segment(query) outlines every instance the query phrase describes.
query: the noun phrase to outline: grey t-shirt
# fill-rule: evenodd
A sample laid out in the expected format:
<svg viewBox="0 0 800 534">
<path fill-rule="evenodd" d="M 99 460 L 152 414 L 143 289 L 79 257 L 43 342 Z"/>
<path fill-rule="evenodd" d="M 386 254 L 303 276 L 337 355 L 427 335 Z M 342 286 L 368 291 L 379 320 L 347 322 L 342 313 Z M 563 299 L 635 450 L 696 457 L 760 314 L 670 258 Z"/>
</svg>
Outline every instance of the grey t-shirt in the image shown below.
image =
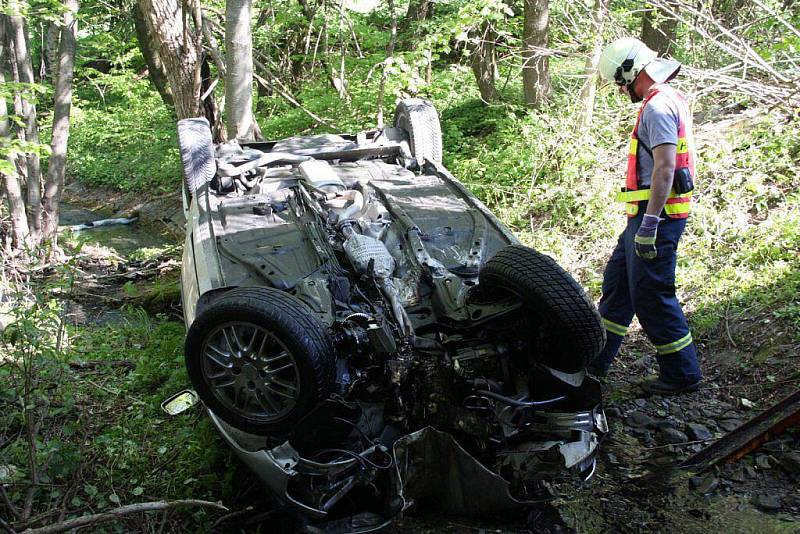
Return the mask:
<svg viewBox="0 0 800 534">
<path fill-rule="evenodd" d="M 639 179 L 639 187 L 645 188 L 650 187 L 653 168 L 654 164 L 652 156 L 641 146 L 643 144 L 651 149 L 663 144 L 678 145 L 679 111 L 677 105 L 677 96 L 664 94 L 673 90 L 669 87 L 665 87 L 649 100 L 642 114 L 637 133 L 640 145 L 637 156 L 637 171 Z"/>
</svg>

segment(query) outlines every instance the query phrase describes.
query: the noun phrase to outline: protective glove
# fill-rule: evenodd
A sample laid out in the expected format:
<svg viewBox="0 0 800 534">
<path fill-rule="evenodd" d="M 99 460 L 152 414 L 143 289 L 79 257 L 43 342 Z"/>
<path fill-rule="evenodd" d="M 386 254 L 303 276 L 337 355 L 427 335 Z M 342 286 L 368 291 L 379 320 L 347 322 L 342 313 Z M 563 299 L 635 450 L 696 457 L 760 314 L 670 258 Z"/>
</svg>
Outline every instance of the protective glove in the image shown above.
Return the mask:
<svg viewBox="0 0 800 534">
<path fill-rule="evenodd" d="M 645 214 L 641 224 L 635 236 L 635 249 L 636 255 L 646 260 L 651 260 L 657 257 L 656 241 L 658 226 L 661 219 L 657 216 Z"/>
</svg>

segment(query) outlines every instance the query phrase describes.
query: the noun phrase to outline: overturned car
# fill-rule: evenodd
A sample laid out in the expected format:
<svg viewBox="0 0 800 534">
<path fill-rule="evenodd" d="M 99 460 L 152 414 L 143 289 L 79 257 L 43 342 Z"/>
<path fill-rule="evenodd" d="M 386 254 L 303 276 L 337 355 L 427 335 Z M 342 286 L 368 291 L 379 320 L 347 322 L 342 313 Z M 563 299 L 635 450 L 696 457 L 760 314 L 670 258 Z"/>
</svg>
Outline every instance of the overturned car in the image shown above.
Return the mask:
<svg viewBox="0 0 800 534">
<path fill-rule="evenodd" d="M 312 135 L 273 142 L 227 143 L 214 147 L 206 119 L 188 119 L 178 122 L 187 224 L 182 276 L 182 292 L 187 333 L 185 355 L 189 376 L 213 423 L 238 456 L 282 499 L 316 521 L 345 521 L 347 530 L 370 530 L 417 502 L 434 499 L 440 509 L 461 513 L 510 508 L 532 500 L 538 480 L 568 472 L 585 479 L 593 475 L 597 443 L 607 430 L 598 383 L 584 372 L 605 341 L 597 311 L 577 282 L 550 258 L 522 245 L 442 164 L 442 143 L 438 112 L 426 101 L 409 98 L 398 103 L 393 126 L 354 135 Z"/>
</svg>

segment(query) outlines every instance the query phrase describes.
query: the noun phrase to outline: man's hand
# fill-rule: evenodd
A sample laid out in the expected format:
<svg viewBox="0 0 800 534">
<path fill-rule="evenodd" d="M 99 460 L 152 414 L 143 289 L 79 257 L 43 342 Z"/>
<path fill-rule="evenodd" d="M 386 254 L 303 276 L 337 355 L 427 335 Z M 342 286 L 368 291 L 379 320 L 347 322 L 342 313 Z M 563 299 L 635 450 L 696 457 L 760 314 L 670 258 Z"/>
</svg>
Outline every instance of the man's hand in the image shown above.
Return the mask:
<svg viewBox="0 0 800 534">
<path fill-rule="evenodd" d="M 645 214 L 642 222 L 635 236 L 635 249 L 636 255 L 646 260 L 651 260 L 657 257 L 656 241 L 658 226 L 661 219 L 657 216 Z"/>
</svg>

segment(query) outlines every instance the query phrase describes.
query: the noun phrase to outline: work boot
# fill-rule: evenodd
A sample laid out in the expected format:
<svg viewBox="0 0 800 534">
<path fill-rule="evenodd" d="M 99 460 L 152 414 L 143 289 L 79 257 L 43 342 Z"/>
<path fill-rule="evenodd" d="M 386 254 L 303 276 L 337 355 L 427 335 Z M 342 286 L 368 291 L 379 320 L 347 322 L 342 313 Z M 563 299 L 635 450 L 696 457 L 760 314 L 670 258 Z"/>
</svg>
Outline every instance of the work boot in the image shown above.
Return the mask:
<svg viewBox="0 0 800 534">
<path fill-rule="evenodd" d="M 701 380 L 689 383 L 676 384 L 674 383 L 666 382 L 659 378 L 652 378 L 654 379 L 649 379 L 639 384 L 641 389 L 645 392 L 651 394 L 667 396 L 693 392 L 698 390 L 701 382 Z"/>
</svg>

